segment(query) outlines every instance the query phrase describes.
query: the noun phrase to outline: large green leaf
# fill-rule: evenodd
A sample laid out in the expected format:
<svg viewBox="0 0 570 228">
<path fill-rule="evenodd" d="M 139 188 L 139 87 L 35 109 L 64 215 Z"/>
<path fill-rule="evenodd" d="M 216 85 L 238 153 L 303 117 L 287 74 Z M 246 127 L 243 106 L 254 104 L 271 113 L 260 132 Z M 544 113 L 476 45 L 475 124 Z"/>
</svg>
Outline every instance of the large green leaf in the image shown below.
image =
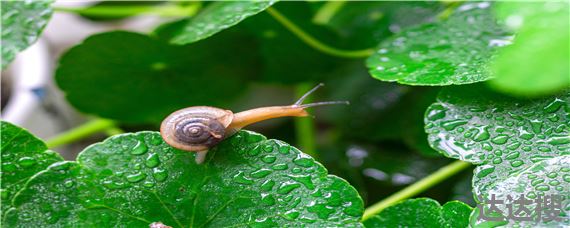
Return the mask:
<svg viewBox="0 0 570 228">
<path fill-rule="evenodd" d="M 360 226 L 359 220 L 363 210 L 363 204 L 355 189 L 345 181 L 335 176 L 327 175 L 327 170 L 313 159 L 283 142 L 275 140 L 268 140 L 263 136 L 252 132 L 242 131 L 211 150 L 205 164 L 197 165 L 194 161 L 195 153 L 177 150 L 164 143 L 158 132 L 142 132 L 115 136 L 85 149 L 79 156 L 77 162 L 60 163 L 37 175 L 29 181 L 25 189 L 15 198 L 15 208 L 7 216 L 6 224 L 33 227 L 42 227 L 47 225 L 94 226 L 102 227 L 117 226 L 147 226 L 153 222 L 160 222 L 174 227 L 269 226 Z"/>
<path fill-rule="evenodd" d="M 42 31 L 47 24 L 53 12 L 51 5 L 54 0 L 31 1 L 11 0 L 9 1 L 2 1 L 1 12 L 1 38 L 2 60 L 2 68 L 5 68 L 15 57 L 17 53 L 25 49 L 36 41 Z"/>
<path fill-rule="evenodd" d="M 365 227 L 369 228 L 390 227 L 431 227 L 435 228 L 444 227 L 456 228 L 467 227 L 469 223 L 469 215 L 473 209 L 467 205 L 459 201 L 452 201 L 448 202 L 442 206 L 435 200 L 427 198 L 420 198 L 416 199 L 410 199 L 387 208 L 364 222 Z"/>
<path fill-rule="evenodd" d="M 1 141 L 0 139 L 1 147 L 0 151 L 1 157 L 1 184 L 0 195 L 2 203 L 1 205 L 2 217 L 3 218 L 7 210 L 12 204 L 12 200 L 16 194 L 24 185 L 29 178 L 38 172 L 43 170 L 53 163 L 64 160 L 57 153 L 48 150 L 46 145 L 42 141 L 23 129 L 2 120 L 0 123 Z"/>
<path fill-rule="evenodd" d="M 380 44 L 376 53 L 367 59 L 367 65 L 372 76 L 377 79 L 387 81 L 395 81 L 403 84 L 418 85 L 436 85 L 467 84 L 487 80 L 492 77 L 488 69 L 488 64 L 496 53 L 497 48 L 505 44 L 508 34 L 497 24 L 493 15 L 492 5 L 487 2 L 473 2 L 460 5 L 450 17 L 404 30 Z"/>
<path fill-rule="evenodd" d="M 169 45 L 158 39 L 136 33 L 118 31 L 94 35 L 88 38 L 81 44 L 73 48 L 63 55 L 56 73 L 57 84 L 65 92 L 67 100 L 80 111 L 97 115 L 102 117 L 134 123 L 159 123 L 166 115 L 180 108 L 196 105 L 204 105 L 224 107 L 237 98 L 246 88 L 242 82 L 257 75 L 257 62 L 256 49 L 250 37 L 234 31 L 227 31 L 213 38 L 182 47 Z"/>
<path fill-rule="evenodd" d="M 442 89 L 437 102 L 428 108 L 425 120 L 431 146 L 446 156 L 470 162 L 478 165 L 474 172 L 473 190 L 478 202 L 486 201 L 490 195 L 498 191 L 509 192 L 508 186 L 515 179 L 521 180 L 522 173 L 531 173 L 539 179 L 548 179 L 547 173 L 538 170 L 550 159 L 558 159 L 562 156 L 570 155 L 570 91 L 566 91 L 558 95 L 546 98 L 534 100 L 519 100 L 494 93 L 482 87 L 474 86 L 462 86 Z M 533 191 L 537 194 L 543 194 L 538 190 L 548 188 L 531 181 L 532 187 L 528 186 L 517 185 L 520 191 L 529 194 Z M 562 188 L 550 187 L 553 191 L 561 194 L 568 191 L 569 184 L 564 184 Z"/>
<path fill-rule="evenodd" d="M 496 78 L 489 83 L 494 87 L 503 92 L 521 96 L 550 95 L 570 87 L 570 30 L 569 4 L 566 0 L 557 2 L 507 2 L 499 4 L 498 13 L 509 25 L 518 31 L 514 40 L 514 44 L 507 47 L 501 51 L 493 66 Z"/>
<path fill-rule="evenodd" d="M 197 15 L 189 20 L 184 27 L 171 41 L 176 44 L 186 44 L 198 41 L 209 37 L 221 31 L 237 24 L 247 18 L 263 11 L 278 0 L 259 0 L 257 1 L 231 1 L 215 2 L 210 4 L 202 11 Z"/>
</svg>

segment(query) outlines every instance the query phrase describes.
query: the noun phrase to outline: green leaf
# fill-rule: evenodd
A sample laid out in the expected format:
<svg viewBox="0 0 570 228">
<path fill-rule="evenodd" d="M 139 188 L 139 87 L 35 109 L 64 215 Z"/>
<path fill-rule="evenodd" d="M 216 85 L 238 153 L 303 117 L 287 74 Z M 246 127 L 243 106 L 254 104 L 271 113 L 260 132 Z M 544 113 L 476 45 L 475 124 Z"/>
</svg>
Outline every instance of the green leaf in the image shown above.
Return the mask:
<svg viewBox="0 0 570 228">
<path fill-rule="evenodd" d="M 171 42 L 177 44 L 187 44 L 207 38 L 223 30 L 235 25 L 249 17 L 257 14 L 274 4 L 278 0 L 260 0 L 258 1 L 240 1 L 214 2 L 210 4 L 196 16 L 188 20 L 185 27 L 174 37 L 172 38 Z"/>
<path fill-rule="evenodd" d="M 410 199 L 389 207 L 364 222 L 365 227 L 369 228 L 386 227 L 432 227 L 436 228 L 441 227 L 467 227 L 469 223 L 469 215 L 473 209 L 466 204 L 459 201 L 452 201 L 448 202 L 442 206 L 435 200 L 427 198 L 419 198 L 417 199 Z"/>
<path fill-rule="evenodd" d="M 132 123 L 157 123 L 170 113 L 178 109 L 195 105 L 205 105 L 223 107 L 235 100 L 247 87 L 242 83 L 257 75 L 258 59 L 255 46 L 250 37 L 236 31 L 227 31 L 211 39 L 185 46 L 169 45 L 160 40 L 141 34 L 119 31 L 92 35 L 81 44 L 73 48 L 63 55 L 56 73 L 56 83 L 65 92 L 67 100 L 80 111 L 97 115 L 101 117 Z"/>
<path fill-rule="evenodd" d="M 554 94 L 570 87 L 570 46 L 569 3 L 564 1 L 558 2 L 515 2 L 501 3 L 497 9 L 499 16 L 505 20 L 506 24 L 518 31 L 514 40 L 514 44 L 507 47 L 501 51 L 493 65 L 496 78 L 489 82 L 493 87 L 505 93 L 520 96 L 537 96 Z"/>
<path fill-rule="evenodd" d="M 256 37 L 259 43 L 264 66 L 261 80 L 267 82 L 291 84 L 295 84 L 303 82 L 320 82 L 328 78 L 332 77 L 334 69 L 342 63 L 339 59 L 335 58 L 316 50 L 303 42 L 290 31 L 268 14 L 264 13 L 256 16 L 244 21 L 243 25 L 244 29 L 251 31 Z M 273 7 L 294 23 L 308 33 L 325 43 L 334 43 L 336 35 L 324 27 L 310 23 L 312 13 L 308 3 L 302 2 L 282 2 Z"/>
<path fill-rule="evenodd" d="M 325 168 L 307 155 L 281 141 L 269 140 L 257 133 L 242 131 L 211 150 L 205 164 L 197 165 L 194 161 L 195 153 L 177 150 L 164 143 L 158 132 L 142 132 L 115 136 L 87 148 L 78 156 L 78 162 L 61 163 L 34 177 L 15 200 L 16 209 L 8 213 L 7 224 L 31 227 L 39 227 L 47 225 L 94 226 L 102 227 L 117 226 L 145 226 L 158 221 L 173 227 L 262 226 L 358 226 L 363 210 L 363 203 L 355 189 L 345 181 L 335 176 L 328 175 Z"/>
<path fill-rule="evenodd" d="M 494 18 L 491 4 L 487 2 L 478 3 L 474 2 L 462 4 L 449 18 L 403 30 L 398 34 L 386 40 L 378 47 L 378 51 L 366 60 L 370 73 L 374 78 L 385 81 L 395 81 L 403 84 L 416 85 L 436 85 L 467 84 L 487 80 L 491 78 L 487 65 L 496 53 L 499 46 L 504 44 L 508 34 L 497 24 Z"/>
<path fill-rule="evenodd" d="M 542 99 L 530 100 L 515 99 L 491 92 L 483 87 L 473 86 L 460 86 L 462 87 L 446 88 L 439 94 L 438 101 L 429 107 L 426 113 L 426 128 L 431 146 L 446 156 L 473 163 L 478 165 L 474 172 L 473 189 L 477 202 L 484 202 L 490 194 L 499 190 L 504 191 L 513 178 L 521 178 L 522 173 L 529 172 L 541 179 L 549 179 L 544 173 L 532 167 L 541 167 L 541 163 L 550 159 L 558 159 L 562 156 L 570 155 L 570 91 L 566 91 L 558 95 Z M 564 189 L 560 190 L 567 192 L 570 185 L 566 184 Z M 522 192 L 530 194 L 530 189 L 526 188 Z"/>
<path fill-rule="evenodd" d="M 1 190 L 0 190 L 2 217 L 3 219 L 7 210 L 11 207 L 13 199 L 17 192 L 21 190 L 28 179 L 38 172 L 44 170 L 50 165 L 56 162 L 63 161 L 63 158 L 56 153 L 47 149 L 47 146 L 42 141 L 31 134 L 26 130 L 4 121 L 0 121 L 1 148 L 0 152 L 1 156 Z"/>
<path fill-rule="evenodd" d="M 1 29 L 2 69 L 4 69 L 15 57 L 17 53 L 25 49 L 37 40 L 39 36 L 51 17 L 53 10 L 51 7 L 53 0 L 31 1 L 26 1 L 12 0 L 10 1 L 2 1 L 1 14 Z"/>
</svg>

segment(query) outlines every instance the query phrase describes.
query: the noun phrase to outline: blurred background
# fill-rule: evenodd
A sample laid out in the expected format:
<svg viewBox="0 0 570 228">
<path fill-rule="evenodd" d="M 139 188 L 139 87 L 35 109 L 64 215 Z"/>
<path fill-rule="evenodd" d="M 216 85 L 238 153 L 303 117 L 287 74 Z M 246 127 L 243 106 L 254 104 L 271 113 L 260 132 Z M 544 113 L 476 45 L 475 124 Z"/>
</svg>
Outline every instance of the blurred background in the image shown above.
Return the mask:
<svg viewBox="0 0 570 228">
<path fill-rule="evenodd" d="M 216 69 L 207 72 L 229 72 L 221 69 L 230 65 L 247 66 L 246 74 L 251 73 L 248 78 L 238 78 L 239 93 L 233 94 L 233 86 L 220 87 L 218 102 L 199 104 L 227 108 L 235 112 L 262 106 L 291 104 L 302 94 L 322 81 L 326 86 L 311 96 L 311 101 L 350 100 L 351 106 L 327 106 L 311 109 L 313 117 L 302 119 L 286 118 L 270 120 L 247 128 L 272 138 L 283 140 L 314 156 L 333 174 L 343 177 L 359 190 L 366 203 L 374 203 L 420 179 L 451 162 L 429 147 L 423 128 L 423 113 L 434 100 L 439 87 L 413 87 L 379 81 L 371 77 L 362 59 L 350 59 L 334 57 L 317 51 L 301 41 L 265 13 L 260 13 L 237 26 L 216 36 L 221 37 L 212 44 L 199 43 L 207 46 L 206 50 L 225 49 L 226 56 L 236 56 L 245 63 L 224 60 L 214 64 L 204 51 L 204 61 L 198 62 Z M 62 55 L 91 35 L 114 30 L 123 30 L 145 34 L 152 34 L 159 39 L 168 35 L 170 28 L 175 28 L 181 17 L 145 13 L 134 16 L 99 16 L 92 14 L 69 13 L 66 9 L 119 5 L 130 6 L 172 4 L 190 8 L 197 4 L 208 4 L 193 2 L 78 2 L 56 1 L 56 10 L 42 35 L 36 43 L 18 55 L 16 59 L 2 74 L 2 119 L 26 128 L 44 140 L 97 118 L 93 113 L 81 112 L 69 102 L 54 79 Z M 408 26 L 431 20 L 445 8 L 445 4 L 416 2 L 398 3 L 384 3 L 362 2 L 346 5 L 342 12 L 324 22 L 318 15 L 323 2 L 284 2 L 276 4 L 276 8 L 321 41 L 346 49 L 359 49 L 373 47 L 384 39 Z M 474 206 L 471 190 L 472 170 L 468 170 L 421 194 L 444 202 L 457 199 Z M 53 148 L 71 161 L 84 147 L 110 136 L 103 131 L 76 143 Z M 158 130 L 158 121 L 133 121 L 117 118 L 118 127 L 123 131 Z M 188 84 L 188 89 L 203 86 L 215 89 L 227 82 L 212 75 L 212 81 L 201 81 L 205 85 Z M 104 72 L 105 65 L 92 63 L 86 58 L 79 70 Z M 113 52 L 129 52 L 127 44 L 110 44 Z M 223 37 L 244 33 L 245 41 Z M 109 87 L 109 94 L 100 96 L 124 96 Z M 247 56 L 259 57 L 260 61 L 247 62 Z M 142 98 L 134 106 L 148 105 Z M 240 50 L 228 49 L 231 45 L 241 46 Z M 94 96 L 92 102 L 97 103 L 100 97 Z M 73 69 L 67 73 L 62 70 L 61 74 L 73 74 Z M 99 108 L 106 111 L 104 102 Z"/>
</svg>

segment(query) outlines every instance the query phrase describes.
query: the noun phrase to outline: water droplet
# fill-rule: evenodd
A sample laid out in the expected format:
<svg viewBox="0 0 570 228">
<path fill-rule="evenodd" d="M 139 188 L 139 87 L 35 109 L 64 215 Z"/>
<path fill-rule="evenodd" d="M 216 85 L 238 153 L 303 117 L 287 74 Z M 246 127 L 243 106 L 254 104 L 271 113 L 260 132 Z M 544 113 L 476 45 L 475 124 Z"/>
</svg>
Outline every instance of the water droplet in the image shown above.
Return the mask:
<svg viewBox="0 0 570 228">
<path fill-rule="evenodd" d="M 150 168 L 152 168 L 156 167 L 160 164 L 160 160 L 158 154 L 154 153 L 155 154 L 150 154 L 147 158 L 145 162 L 145 165 Z"/>
<path fill-rule="evenodd" d="M 267 180 L 260 186 L 261 190 L 266 191 L 271 191 L 275 184 L 275 181 L 271 180 Z"/>
<path fill-rule="evenodd" d="M 493 161 L 493 164 L 499 164 L 503 161 L 502 160 L 499 156 L 498 158 L 493 159 L 492 163 Z"/>
<path fill-rule="evenodd" d="M 557 186 L 561 183 L 560 182 L 556 180 L 552 180 L 551 182 L 550 180 L 548 184 L 552 186 Z"/>
<path fill-rule="evenodd" d="M 289 146 L 280 146 L 279 148 L 279 152 L 282 154 L 286 155 L 289 154 L 290 148 Z"/>
<path fill-rule="evenodd" d="M 131 151 L 131 154 L 136 155 L 140 155 L 146 153 L 148 150 L 148 148 L 144 142 L 139 141 L 138 140 L 136 144 Z"/>
<path fill-rule="evenodd" d="M 541 133 L 542 129 L 543 122 L 544 121 L 536 119 L 538 120 L 531 120 L 530 122 L 532 130 L 535 134 L 537 134 Z"/>
<path fill-rule="evenodd" d="M 442 122 L 442 126 L 445 130 L 449 131 L 453 130 L 459 126 L 467 124 L 468 122 L 467 120 L 463 120 L 459 119 L 460 120 L 454 120 L 444 121 Z"/>
<path fill-rule="evenodd" d="M 272 169 L 275 170 L 284 170 L 288 169 L 288 165 L 284 163 L 282 164 L 276 164 L 272 166 Z"/>
<path fill-rule="evenodd" d="M 282 184 L 282 185 L 278 187 L 277 192 L 277 193 L 282 194 L 287 194 L 294 190 L 295 189 L 300 187 L 301 185 L 297 183 L 286 182 Z"/>
<path fill-rule="evenodd" d="M 512 167 L 518 167 L 524 164 L 524 162 L 520 160 L 517 160 L 513 161 L 510 163 Z"/>
<path fill-rule="evenodd" d="M 531 185 L 534 186 L 535 186 L 544 182 L 544 179 L 538 179 L 534 178 L 531 182 Z"/>
<path fill-rule="evenodd" d="M 566 182 L 570 183 L 570 175 L 569 174 L 565 174 L 563 177 L 563 180 Z"/>
<path fill-rule="evenodd" d="M 570 135 L 566 135 L 568 136 L 554 136 L 548 139 L 548 143 L 552 145 L 558 145 L 569 144 L 570 142 Z"/>
<path fill-rule="evenodd" d="M 507 155 L 505 158 L 509 160 L 515 159 L 519 157 L 520 155 L 520 153 L 515 151 L 516 152 L 513 152 Z"/>
<path fill-rule="evenodd" d="M 143 187 L 144 186 L 148 188 L 150 188 L 154 187 L 155 183 L 151 181 L 146 181 L 143 183 Z"/>
<path fill-rule="evenodd" d="M 160 182 L 165 181 L 168 175 L 166 171 L 161 169 L 155 168 L 153 170 L 153 174 L 152 174 L 155 180 Z"/>
<path fill-rule="evenodd" d="M 251 173 L 250 176 L 254 178 L 262 178 L 267 176 L 272 173 L 272 171 L 268 169 L 261 169 Z"/>
<path fill-rule="evenodd" d="M 510 136 L 502 134 L 500 135 L 499 135 L 493 138 L 491 141 L 492 142 L 499 145 L 505 144 L 508 141 L 509 137 Z"/>
<path fill-rule="evenodd" d="M 163 141 L 163 140 L 159 134 L 154 134 L 150 136 L 149 143 L 152 145 L 160 145 Z"/>
<path fill-rule="evenodd" d="M 438 104 L 435 104 L 431 106 L 427 114 L 427 117 L 428 119 L 433 121 L 444 118 L 446 114 L 445 109 L 444 107 Z"/>
<path fill-rule="evenodd" d="M 250 185 L 256 182 L 246 177 L 245 176 L 244 172 L 241 171 L 233 177 L 233 181 L 237 183 Z"/>
<path fill-rule="evenodd" d="M 549 113 L 553 113 L 557 111 L 565 104 L 564 100 L 563 100 L 559 98 L 555 98 L 553 101 L 546 106 L 545 105 L 544 111 L 548 112 Z"/>
<path fill-rule="evenodd" d="M 307 168 L 313 166 L 315 164 L 313 160 L 307 157 L 299 157 L 293 160 L 293 162 L 297 165 Z"/>
<path fill-rule="evenodd" d="M 37 163 L 35 159 L 31 157 L 23 157 L 19 159 L 18 160 L 18 164 L 22 166 L 23 167 L 29 167 L 35 165 Z"/>
<path fill-rule="evenodd" d="M 479 142 L 486 140 L 490 138 L 490 134 L 488 130 L 488 127 L 484 127 L 476 134 L 473 140 Z"/>
<path fill-rule="evenodd" d="M 263 204 L 267 206 L 271 206 L 275 205 L 276 201 L 274 197 L 272 195 L 268 194 L 261 197 L 263 198 L 261 200 Z"/>
<path fill-rule="evenodd" d="M 481 166 L 479 166 L 479 171 L 477 173 L 477 177 L 481 178 L 485 177 L 490 174 L 494 172 L 495 168 L 494 166 L 486 165 L 488 166 L 483 165 Z"/>
<path fill-rule="evenodd" d="M 260 159 L 264 162 L 268 164 L 272 164 L 271 163 L 275 162 L 276 158 L 274 155 L 267 155 L 262 158 Z"/>
<path fill-rule="evenodd" d="M 550 187 L 547 185 L 539 185 L 538 187 L 537 185 L 535 189 L 541 191 L 546 191 L 550 190 Z"/>
<path fill-rule="evenodd" d="M 74 186 L 74 181 L 72 180 L 67 180 L 64 182 L 64 186 L 67 188 L 70 188 Z"/>
<path fill-rule="evenodd" d="M 269 144 L 267 144 L 263 146 L 263 150 L 266 152 L 272 152 L 274 149 L 273 145 Z"/>
<path fill-rule="evenodd" d="M 284 216 L 286 219 L 292 221 L 298 218 L 300 214 L 299 212 L 295 211 L 289 211 L 285 213 Z"/>
<path fill-rule="evenodd" d="M 302 184 L 308 189 L 313 190 L 315 187 L 313 181 L 312 183 L 312 178 L 311 176 L 303 175 L 290 175 L 289 177 L 294 180 Z"/>
<path fill-rule="evenodd" d="M 140 182 L 141 181 L 146 178 L 146 174 L 142 173 L 134 173 L 136 174 L 127 175 L 126 177 L 127 181 L 131 182 L 132 183 Z"/>
</svg>

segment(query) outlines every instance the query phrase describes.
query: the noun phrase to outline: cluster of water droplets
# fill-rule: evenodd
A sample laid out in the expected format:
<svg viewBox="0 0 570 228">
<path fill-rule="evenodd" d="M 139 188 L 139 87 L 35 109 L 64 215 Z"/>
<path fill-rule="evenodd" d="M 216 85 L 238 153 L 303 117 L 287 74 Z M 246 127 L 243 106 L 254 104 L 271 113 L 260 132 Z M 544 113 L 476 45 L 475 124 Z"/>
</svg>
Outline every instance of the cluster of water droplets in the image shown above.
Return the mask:
<svg viewBox="0 0 570 228">
<path fill-rule="evenodd" d="M 474 163 L 479 165 L 475 171 L 474 192 L 480 195 L 485 194 L 490 186 L 535 164 L 547 159 L 570 154 L 570 97 L 568 93 L 554 98 L 530 101 L 500 100 L 486 100 L 474 101 L 469 104 L 463 102 L 459 104 L 448 102 L 445 99 L 433 105 L 428 109 L 426 119 L 426 130 L 429 135 L 429 140 L 432 145 L 450 157 Z"/>
<path fill-rule="evenodd" d="M 481 81 L 491 78 L 486 68 L 487 63 L 496 52 L 496 48 L 510 44 L 509 34 L 502 30 L 495 21 L 489 3 L 470 3 L 461 5 L 463 9 L 446 19 L 405 30 L 393 38 L 384 43 L 379 50 L 367 60 L 367 65 L 372 75 L 383 80 L 392 81 L 398 81 L 406 84 L 423 85 L 436 85 L 463 84 Z"/>
</svg>

